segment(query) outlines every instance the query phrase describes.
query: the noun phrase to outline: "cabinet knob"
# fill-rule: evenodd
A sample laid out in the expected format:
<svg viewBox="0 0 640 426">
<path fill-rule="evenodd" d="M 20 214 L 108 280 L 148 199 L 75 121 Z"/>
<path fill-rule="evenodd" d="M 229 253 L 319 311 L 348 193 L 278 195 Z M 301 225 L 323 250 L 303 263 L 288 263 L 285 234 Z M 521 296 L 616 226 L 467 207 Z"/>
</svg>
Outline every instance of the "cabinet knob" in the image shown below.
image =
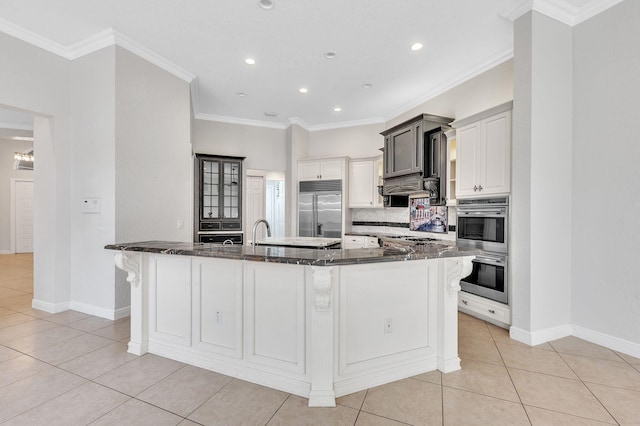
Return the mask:
<svg viewBox="0 0 640 426">
<path fill-rule="evenodd" d="M 482 185 L 479 185 L 478 190 L 480 191 L 484 190 L 483 189 Z"/>
<path fill-rule="evenodd" d="M 495 310 L 491 309 L 489 309 L 488 312 L 492 314 L 495 314 Z"/>
<path fill-rule="evenodd" d="M 464 305 L 468 305 L 468 301 L 467 301 L 463 299 L 462 298 L 462 302 Z"/>
<path fill-rule="evenodd" d="M 476 185 L 474 185 L 474 192 L 477 192 L 478 190 L 478 186 Z"/>
</svg>

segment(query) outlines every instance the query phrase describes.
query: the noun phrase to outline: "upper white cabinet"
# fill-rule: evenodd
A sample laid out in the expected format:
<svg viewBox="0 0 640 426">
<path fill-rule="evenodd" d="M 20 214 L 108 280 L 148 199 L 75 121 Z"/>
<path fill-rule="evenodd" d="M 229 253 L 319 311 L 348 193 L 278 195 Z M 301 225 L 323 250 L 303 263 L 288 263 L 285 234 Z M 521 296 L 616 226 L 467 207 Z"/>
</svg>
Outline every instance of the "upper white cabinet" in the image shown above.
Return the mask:
<svg viewBox="0 0 640 426">
<path fill-rule="evenodd" d="M 298 181 L 323 180 L 342 179 L 344 170 L 344 159 L 335 159 L 319 160 L 316 159 L 312 160 L 302 160 L 298 161 Z"/>
<path fill-rule="evenodd" d="M 383 200 L 378 191 L 378 185 L 382 184 L 381 178 L 382 174 L 382 157 L 374 157 L 376 158 L 355 159 L 350 161 L 349 166 L 349 208 L 378 208 L 383 207 Z"/>
<path fill-rule="evenodd" d="M 512 101 L 477 115 L 452 123 L 457 130 L 456 141 L 456 198 L 470 198 L 501 194 L 506 194 L 510 193 L 511 167 L 510 155 L 511 141 L 511 115 Z"/>
</svg>

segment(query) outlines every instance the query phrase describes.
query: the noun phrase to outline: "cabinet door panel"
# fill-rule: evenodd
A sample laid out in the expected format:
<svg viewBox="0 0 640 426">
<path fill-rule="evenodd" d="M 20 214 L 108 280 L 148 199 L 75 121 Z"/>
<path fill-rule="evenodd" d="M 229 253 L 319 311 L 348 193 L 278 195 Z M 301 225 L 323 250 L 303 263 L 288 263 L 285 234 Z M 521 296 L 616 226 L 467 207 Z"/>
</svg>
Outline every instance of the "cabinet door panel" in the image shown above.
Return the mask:
<svg viewBox="0 0 640 426">
<path fill-rule="evenodd" d="M 418 171 L 419 167 L 416 163 L 421 157 L 421 151 L 419 152 L 419 144 L 418 142 L 420 127 L 412 125 L 391 134 L 385 148 L 390 150 L 390 170 L 388 170 L 388 176 L 395 176 Z"/>
<path fill-rule="evenodd" d="M 193 298 L 194 326 L 193 341 L 196 348 L 203 351 L 224 354 L 238 358 L 242 357 L 242 262 L 216 259 L 199 260 L 193 260 L 193 275 L 194 291 Z"/>
<path fill-rule="evenodd" d="M 484 178 L 482 194 L 487 194 L 506 193 L 510 191 L 510 141 L 511 139 L 510 112 L 506 112 L 484 120 L 485 143 L 484 150 Z"/>
<path fill-rule="evenodd" d="M 191 258 L 175 256 L 158 256 L 149 257 L 150 307 L 150 339 L 188 346 L 191 346 Z"/>
<path fill-rule="evenodd" d="M 471 125 L 463 127 L 457 130 L 456 144 L 456 193 L 458 198 L 471 195 L 478 195 L 474 190 L 474 186 L 477 186 L 477 180 L 479 172 L 476 159 L 478 155 L 481 133 L 480 123 L 476 123 Z"/>
<path fill-rule="evenodd" d="M 320 164 L 320 178 L 324 180 L 333 179 L 342 179 L 342 175 L 343 161 L 322 161 Z"/>
<path fill-rule="evenodd" d="M 373 207 L 374 203 L 374 161 L 367 160 L 365 161 L 353 161 L 350 163 L 349 174 L 349 207 L 353 208 L 364 207 Z"/>
<path fill-rule="evenodd" d="M 296 265 L 271 265 L 258 262 L 248 262 L 244 279 L 245 315 L 245 353 L 248 360 L 254 363 L 296 373 L 305 373 L 305 283 L 304 268 Z"/>
<path fill-rule="evenodd" d="M 319 179 L 320 173 L 320 162 L 298 162 L 298 181 L 304 181 L 315 180 Z"/>
</svg>

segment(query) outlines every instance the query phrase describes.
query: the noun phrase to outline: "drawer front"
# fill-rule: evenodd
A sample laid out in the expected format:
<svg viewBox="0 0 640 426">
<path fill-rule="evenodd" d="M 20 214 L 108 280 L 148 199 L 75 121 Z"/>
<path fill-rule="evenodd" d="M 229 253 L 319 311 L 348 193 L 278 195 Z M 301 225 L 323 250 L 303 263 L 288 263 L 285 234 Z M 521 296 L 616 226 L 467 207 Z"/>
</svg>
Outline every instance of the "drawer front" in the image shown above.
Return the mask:
<svg viewBox="0 0 640 426">
<path fill-rule="evenodd" d="M 243 245 L 243 234 L 199 234 L 199 242 L 206 243 L 216 243 L 221 244 L 228 240 L 229 240 L 234 244 L 238 244 Z"/>
<path fill-rule="evenodd" d="M 348 249 L 351 248 L 364 248 L 365 246 L 365 237 L 359 236 L 355 236 L 347 235 L 343 237 L 343 241 L 342 248 Z"/>
<path fill-rule="evenodd" d="M 378 238 L 374 237 L 366 237 L 365 246 L 365 247 L 370 248 L 375 247 L 379 247 L 379 243 Z"/>
<path fill-rule="evenodd" d="M 236 221 L 232 222 L 223 222 L 222 225 L 222 229 L 225 230 L 241 230 L 241 223 L 240 221 L 234 222 Z"/>
<path fill-rule="evenodd" d="M 473 296 L 463 292 L 459 292 L 459 306 L 484 316 L 488 317 L 506 324 L 510 324 L 510 309 L 506 306 L 503 307 L 496 303 L 486 300 L 486 301 L 482 298 Z"/>
<path fill-rule="evenodd" d="M 215 230 L 220 230 L 220 222 L 201 222 L 200 225 L 200 230 L 202 231 Z"/>
</svg>

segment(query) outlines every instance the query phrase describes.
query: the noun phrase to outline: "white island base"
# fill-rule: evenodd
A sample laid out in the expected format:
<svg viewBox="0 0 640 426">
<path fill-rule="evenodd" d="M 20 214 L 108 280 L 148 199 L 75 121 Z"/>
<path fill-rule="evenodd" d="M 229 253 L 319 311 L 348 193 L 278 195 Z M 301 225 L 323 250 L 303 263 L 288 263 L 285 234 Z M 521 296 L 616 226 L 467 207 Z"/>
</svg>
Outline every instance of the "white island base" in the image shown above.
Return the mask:
<svg viewBox="0 0 640 426">
<path fill-rule="evenodd" d="M 309 406 L 334 406 L 337 397 L 437 369 L 445 373 L 461 369 L 457 348 L 457 300 L 460 278 L 470 273 L 472 256 L 327 266 L 318 266 L 129 251 L 118 251 L 115 264 L 129 273 L 127 280 L 132 284 L 130 353 L 141 355 L 148 352 L 304 397 L 309 398 Z"/>
</svg>

